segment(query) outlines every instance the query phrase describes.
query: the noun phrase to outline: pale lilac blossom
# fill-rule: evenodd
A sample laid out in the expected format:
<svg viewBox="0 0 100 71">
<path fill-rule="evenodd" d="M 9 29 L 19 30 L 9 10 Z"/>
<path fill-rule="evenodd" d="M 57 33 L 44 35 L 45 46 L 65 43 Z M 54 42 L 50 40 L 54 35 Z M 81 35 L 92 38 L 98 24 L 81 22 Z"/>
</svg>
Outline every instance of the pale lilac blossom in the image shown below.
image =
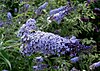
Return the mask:
<svg viewBox="0 0 100 71">
<path fill-rule="evenodd" d="M 79 61 L 79 57 L 75 57 L 70 59 L 71 61 L 71 63 L 75 63 Z"/>
<path fill-rule="evenodd" d="M 98 62 L 96 62 L 89 66 L 90 69 L 92 70 L 98 67 L 100 67 L 100 61 Z"/>
<path fill-rule="evenodd" d="M 7 15 L 7 19 L 10 20 L 12 19 L 12 15 L 11 12 L 8 12 Z"/>
<path fill-rule="evenodd" d="M 41 11 L 46 8 L 48 4 L 48 2 L 46 2 L 38 8 L 35 12 L 38 16 L 39 15 L 43 12 Z"/>
<path fill-rule="evenodd" d="M 70 53 L 73 54 L 71 53 L 75 54 L 81 50 L 84 49 L 88 49 L 87 46 L 77 43 L 75 43 L 77 41 L 78 41 L 74 36 L 70 39 L 72 40 L 64 38 L 58 35 L 56 35 L 52 33 L 44 32 L 37 30 L 35 29 L 37 28 L 35 24 L 36 24 L 36 21 L 33 19 L 28 19 L 26 23 L 27 24 L 21 25 L 23 26 L 19 29 L 18 36 L 22 37 L 21 38 L 21 40 L 22 44 L 20 48 L 21 48 L 20 52 L 24 55 L 29 56 L 33 54 L 34 53 L 41 53 L 45 55 L 51 55 L 49 54 L 54 55 L 58 55 L 58 56 L 62 54 Z M 73 40 L 75 40 L 74 43 L 72 43 Z M 75 52 L 73 52 L 71 51 L 75 50 Z"/>
</svg>

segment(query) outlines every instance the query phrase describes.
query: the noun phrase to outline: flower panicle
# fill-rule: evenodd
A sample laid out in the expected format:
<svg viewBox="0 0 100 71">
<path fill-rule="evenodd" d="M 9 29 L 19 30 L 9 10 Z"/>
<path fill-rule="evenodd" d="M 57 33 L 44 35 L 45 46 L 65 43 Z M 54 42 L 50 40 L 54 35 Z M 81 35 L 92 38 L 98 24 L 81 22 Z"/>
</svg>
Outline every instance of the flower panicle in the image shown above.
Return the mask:
<svg viewBox="0 0 100 71">
<path fill-rule="evenodd" d="M 73 8 L 71 7 L 63 6 L 63 7 L 56 9 L 50 11 L 50 15 L 47 19 L 47 21 L 55 21 L 59 24 L 60 24 L 62 19 L 67 15 L 68 15 Z"/>
<path fill-rule="evenodd" d="M 22 44 L 20 48 L 22 49 L 20 50 L 23 55 L 25 55 L 29 56 L 33 54 L 34 53 L 41 53 L 45 55 L 51 54 L 52 55 L 58 55 L 65 54 L 69 52 L 70 53 L 74 53 L 71 51 L 75 50 L 73 51 L 77 51 L 75 53 L 76 53 L 81 50 L 83 49 L 87 49 L 88 47 L 85 46 L 80 44 L 79 44 L 78 40 L 79 41 L 75 36 L 73 36 L 69 39 L 64 38 L 58 35 L 54 35 L 56 34 L 46 32 L 38 31 L 31 32 L 31 30 L 35 30 L 36 28 L 35 23 L 37 22 L 33 19 L 27 19 L 29 20 L 25 23 L 27 24 L 22 25 L 22 26 L 19 30 L 18 35 L 21 36 L 21 40 Z"/>
<path fill-rule="evenodd" d="M 98 62 L 96 62 L 89 66 L 90 69 L 92 70 L 98 67 L 100 67 L 100 61 Z"/>
<path fill-rule="evenodd" d="M 70 59 L 71 63 L 75 63 L 79 61 L 79 57 L 75 57 Z"/>
<path fill-rule="evenodd" d="M 60 11 L 64 11 L 65 10 L 67 6 L 62 6 L 62 7 L 52 10 L 48 13 L 51 15 L 53 15 L 60 12 Z"/>
<path fill-rule="evenodd" d="M 11 12 L 8 12 L 7 15 L 7 19 L 10 20 L 12 19 L 12 15 Z"/>
<path fill-rule="evenodd" d="M 41 11 L 46 8 L 48 4 L 48 2 L 46 2 L 38 8 L 35 12 L 38 16 L 39 15 L 43 12 Z"/>
</svg>

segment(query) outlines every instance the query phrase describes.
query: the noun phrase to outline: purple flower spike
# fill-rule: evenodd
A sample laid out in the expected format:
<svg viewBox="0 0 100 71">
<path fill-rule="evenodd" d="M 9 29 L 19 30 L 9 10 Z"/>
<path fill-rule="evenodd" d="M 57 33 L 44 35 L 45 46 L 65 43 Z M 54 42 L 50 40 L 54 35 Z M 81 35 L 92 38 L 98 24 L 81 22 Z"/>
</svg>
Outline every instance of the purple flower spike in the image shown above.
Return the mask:
<svg viewBox="0 0 100 71">
<path fill-rule="evenodd" d="M 67 53 L 75 54 L 76 56 L 77 52 L 79 52 L 81 50 L 85 49 L 85 50 L 89 48 L 89 47 L 75 42 L 78 42 L 78 38 L 77 40 L 75 36 L 74 35 L 71 39 L 69 38 L 64 38 L 58 35 L 56 35 L 52 33 L 45 32 L 39 31 L 36 29 L 36 24 L 35 26 L 36 21 L 33 19 L 28 19 L 25 25 L 24 23 L 20 29 L 19 28 L 18 36 L 22 37 L 21 38 L 21 40 L 22 44 L 20 48 L 21 48 L 20 52 L 24 55 L 29 56 L 33 54 L 34 53 L 40 53 L 46 55 L 63 55 Z"/>
<path fill-rule="evenodd" d="M 49 18 L 48 20 L 53 20 L 57 22 L 59 25 L 62 19 L 63 19 L 65 15 L 65 11 L 59 11 L 61 12 L 57 13 L 50 17 Z"/>
<path fill-rule="evenodd" d="M 37 15 L 40 15 L 42 11 L 42 10 L 46 8 L 48 4 L 48 2 L 46 2 L 38 8 L 35 12 Z"/>
<path fill-rule="evenodd" d="M 63 7 L 56 9 L 50 11 L 50 17 L 47 18 L 47 20 L 50 24 L 51 22 L 52 21 L 56 21 L 59 25 L 61 21 L 64 17 L 65 16 L 69 14 L 69 12 L 73 9 L 71 7 L 63 6 Z"/>
<path fill-rule="evenodd" d="M 46 8 L 46 7 L 48 4 L 48 2 L 45 2 L 44 4 L 39 7 L 40 10 L 41 8 L 41 10 Z"/>
<path fill-rule="evenodd" d="M 75 57 L 71 59 L 71 63 L 75 63 L 79 61 L 79 57 Z"/>
<path fill-rule="evenodd" d="M 4 22 L 0 20 L 0 27 L 2 27 L 4 23 Z"/>
<path fill-rule="evenodd" d="M 95 12 L 97 16 L 100 16 L 100 8 L 96 8 L 93 10 L 94 14 Z"/>
<path fill-rule="evenodd" d="M 100 61 L 95 63 L 92 64 L 92 66 L 91 64 L 89 68 L 92 70 L 98 67 L 100 67 Z"/>
<path fill-rule="evenodd" d="M 60 11 L 64 11 L 66 8 L 66 6 L 63 6 L 57 9 L 51 10 L 49 14 L 52 15 L 53 15 L 60 12 Z"/>
<path fill-rule="evenodd" d="M 30 5 L 29 4 L 25 4 L 24 7 L 24 11 L 27 11 L 29 9 Z"/>
<path fill-rule="evenodd" d="M 18 12 L 17 8 L 14 8 L 14 11 L 15 13 Z"/>
<path fill-rule="evenodd" d="M 11 20 L 12 19 L 12 15 L 11 12 L 8 12 L 7 15 L 8 20 Z"/>
</svg>

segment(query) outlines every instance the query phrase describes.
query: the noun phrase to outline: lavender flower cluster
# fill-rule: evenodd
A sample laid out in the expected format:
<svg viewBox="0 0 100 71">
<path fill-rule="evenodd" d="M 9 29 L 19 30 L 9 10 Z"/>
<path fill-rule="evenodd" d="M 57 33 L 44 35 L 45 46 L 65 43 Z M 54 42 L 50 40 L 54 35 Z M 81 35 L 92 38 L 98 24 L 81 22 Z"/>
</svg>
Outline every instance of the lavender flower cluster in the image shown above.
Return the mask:
<svg viewBox="0 0 100 71">
<path fill-rule="evenodd" d="M 70 38 L 64 38 L 58 35 L 52 34 L 54 33 L 43 32 L 38 30 L 36 31 L 37 28 L 35 24 L 36 23 L 35 19 L 30 19 L 25 23 L 27 24 L 23 24 L 21 28 L 19 29 L 18 36 L 22 37 L 21 38 L 22 45 L 21 46 L 21 50 L 20 50 L 23 55 L 29 56 L 33 54 L 34 53 L 41 53 L 45 55 L 51 55 L 49 54 L 54 55 L 59 55 L 69 53 L 71 53 L 71 56 L 73 53 L 73 55 L 75 54 L 82 49 L 86 49 L 90 48 L 90 47 L 80 44 L 79 43 L 78 38 L 77 40 L 75 36 L 71 36 L 73 37 L 69 39 Z"/>
<path fill-rule="evenodd" d="M 49 15 L 50 13 L 50 16 L 46 19 L 51 22 L 52 21 L 56 21 L 59 25 L 61 21 L 66 15 L 68 15 L 73 8 L 66 5 L 67 6 L 63 6 L 61 7 L 50 11 Z"/>
<path fill-rule="evenodd" d="M 92 70 L 98 67 L 100 67 L 100 61 L 99 61 L 97 62 L 96 62 L 89 66 L 91 67 L 88 67 Z"/>
<path fill-rule="evenodd" d="M 48 33 L 39 31 L 35 31 L 35 32 L 28 35 L 23 35 L 22 37 L 22 41 L 23 43 L 21 47 L 22 49 L 21 48 L 22 53 L 26 55 L 30 55 L 35 52 L 39 52 L 45 54 L 56 54 L 57 52 L 57 54 L 61 53 L 64 54 L 64 53 L 69 51 L 70 50 L 67 45 L 67 43 L 70 43 L 68 40 L 61 37 L 57 35 L 51 34 L 53 33 Z"/>
<path fill-rule="evenodd" d="M 39 15 L 41 14 L 43 9 L 45 9 L 48 4 L 48 2 L 46 2 L 38 8 L 35 12 L 38 16 Z"/>
<path fill-rule="evenodd" d="M 12 19 L 12 15 L 11 12 L 8 12 L 7 15 L 7 19 L 10 20 Z"/>
<path fill-rule="evenodd" d="M 12 21 L 13 17 L 11 12 L 7 12 L 7 22 L 5 23 L 10 24 L 12 24 Z"/>
</svg>

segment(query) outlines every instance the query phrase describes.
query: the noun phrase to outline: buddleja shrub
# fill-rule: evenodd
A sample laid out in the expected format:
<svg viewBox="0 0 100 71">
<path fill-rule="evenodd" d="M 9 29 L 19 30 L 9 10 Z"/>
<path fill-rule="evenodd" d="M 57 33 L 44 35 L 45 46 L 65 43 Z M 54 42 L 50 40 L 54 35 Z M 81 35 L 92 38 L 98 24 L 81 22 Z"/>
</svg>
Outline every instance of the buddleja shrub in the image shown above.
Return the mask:
<svg viewBox="0 0 100 71">
<path fill-rule="evenodd" d="M 68 36 L 74 35 L 81 39 L 83 39 L 82 42 L 82 43 L 90 45 L 91 43 L 95 43 L 94 42 L 91 35 L 95 28 L 93 27 L 93 23 L 89 21 L 86 19 L 87 22 L 82 21 L 82 20 L 84 17 L 91 18 L 89 17 L 93 18 L 95 17 L 93 12 L 90 7 L 91 6 L 86 6 L 87 2 L 85 1 L 81 2 L 77 1 L 66 2 L 66 0 L 52 0 L 48 0 L 48 2 L 40 0 L 26 0 L 14 1 L 12 0 L 12 3 L 10 0 L 4 1 L 2 0 L 0 7 L 2 9 L 3 13 L 2 14 L 1 10 L 0 19 L 5 24 L 0 27 L 0 36 L 2 37 L 0 45 L 1 44 L 2 44 L 1 47 L 6 48 L 2 50 L 4 51 L 0 51 L 2 56 L 1 59 L 2 60 L 3 58 L 3 61 L 0 66 L 0 70 L 7 69 L 9 70 L 9 66 L 12 70 L 13 71 L 25 71 L 39 70 L 44 69 L 45 71 L 52 70 L 57 70 L 61 71 L 64 70 L 68 70 L 66 71 L 72 70 L 72 71 L 76 69 L 82 70 L 85 69 L 85 70 L 94 69 L 100 66 L 99 60 L 99 54 L 97 53 L 92 53 L 95 51 L 93 50 L 91 54 L 90 52 L 92 51 L 88 50 L 82 50 L 84 49 L 91 48 L 80 43 L 79 42 L 79 40 L 74 37 L 65 37 Z M 46 42 L 48 40 L 42 40 L 40 36 L 42 36 L 43 34 L 45 39 L 46 35 L 49 38 L 54 38 L 56 39 L 54 40 L 48 41 L 53 44 L 52 42 L 57 43 L 55 40 L 60 40 L 59 43 L 60 46 L 65 46 L 63 47 L 68 46 L 68 48 L 61 48 L 57 49 L 58 46 L 56 45 L 50 45 L 50 47 L 54 47 L 56 49 L 44 47 L 44 52 L 43 49 L 41 47 L 46 44 L 48 46 Z M 34 18 L 36 20 L 36 24 L 34 24 L 38 27 L 35 31 L 31 29 L 33 25 L 29 23 L 27 24 L 25 24 L 28 19 L 30 18 Z M 24 36 L 21 39 L 22 40 L 20 44 L 19 40 L 20 41 L 20 38 L 16 37 L 16 32 L 19 30 L 21 30 L 21 34 L 25 33 L 29 34 Z M 40 47 L 38 47 L 36 48 L 32 46 L 34 43 L 33 41 L 37 42 L 37 40 L 40 40 L 45 42 L 42 44 L 43 43 L 36 45 Z M 69 42 L 66 40 L 70 40 L 71 43 L 72 41 L 72 44 L 68 44 L 65 42 Z M 24 29 L 20 29 L 19 28 L 24 24 Z M 33 37 L 34 32 L 37 32 L 37 33 L 34 33 L 38 35 L 34 36 Z M 19 48 L 21 45 L 22 49 L 21 51 Z M 35 52 L 39 52 L 40 51 L 43 53 L 35 53 Z M 51 54 L 58 54 L 56 55 L 49 55 Z M 78 41 L 78 43 L 74 43 L 74 42 Z M 63 42 L 62 45 L 60 45 L 61 42 Z M 48 51 L 48 54 L 43 54 L 44 53 L 47 53 Z M 28 31 L 26 30 L 24 30 L 27 29 L 28 26 Z M 30 46 L 31 48 L 29 49 L 28 47 Z M 42 31 L 37 31 L 37 30 L 41 30 Z M 26 56 L 26 55 L 30 55 L 31 56 Z M 37 39 L 36 41 L 35 39 L 36 37 Z M 51 51 L 48 49 L 52 49 Z M 25 25 L 26 25 L 26 28 L 25 29 Z M 80 46 L 81 48 L 77 47 Z M 19 49 L 21 52 L 20 54 Z M 66 54 L 66 55 L 63 54 L 67 53 Z M 93 65 L 91 64 L 94 63 Z M 71 0 L 67 0 L 69 1 Z M 90 65 L 90 69 L 89 67 Z"/>
</svg>

